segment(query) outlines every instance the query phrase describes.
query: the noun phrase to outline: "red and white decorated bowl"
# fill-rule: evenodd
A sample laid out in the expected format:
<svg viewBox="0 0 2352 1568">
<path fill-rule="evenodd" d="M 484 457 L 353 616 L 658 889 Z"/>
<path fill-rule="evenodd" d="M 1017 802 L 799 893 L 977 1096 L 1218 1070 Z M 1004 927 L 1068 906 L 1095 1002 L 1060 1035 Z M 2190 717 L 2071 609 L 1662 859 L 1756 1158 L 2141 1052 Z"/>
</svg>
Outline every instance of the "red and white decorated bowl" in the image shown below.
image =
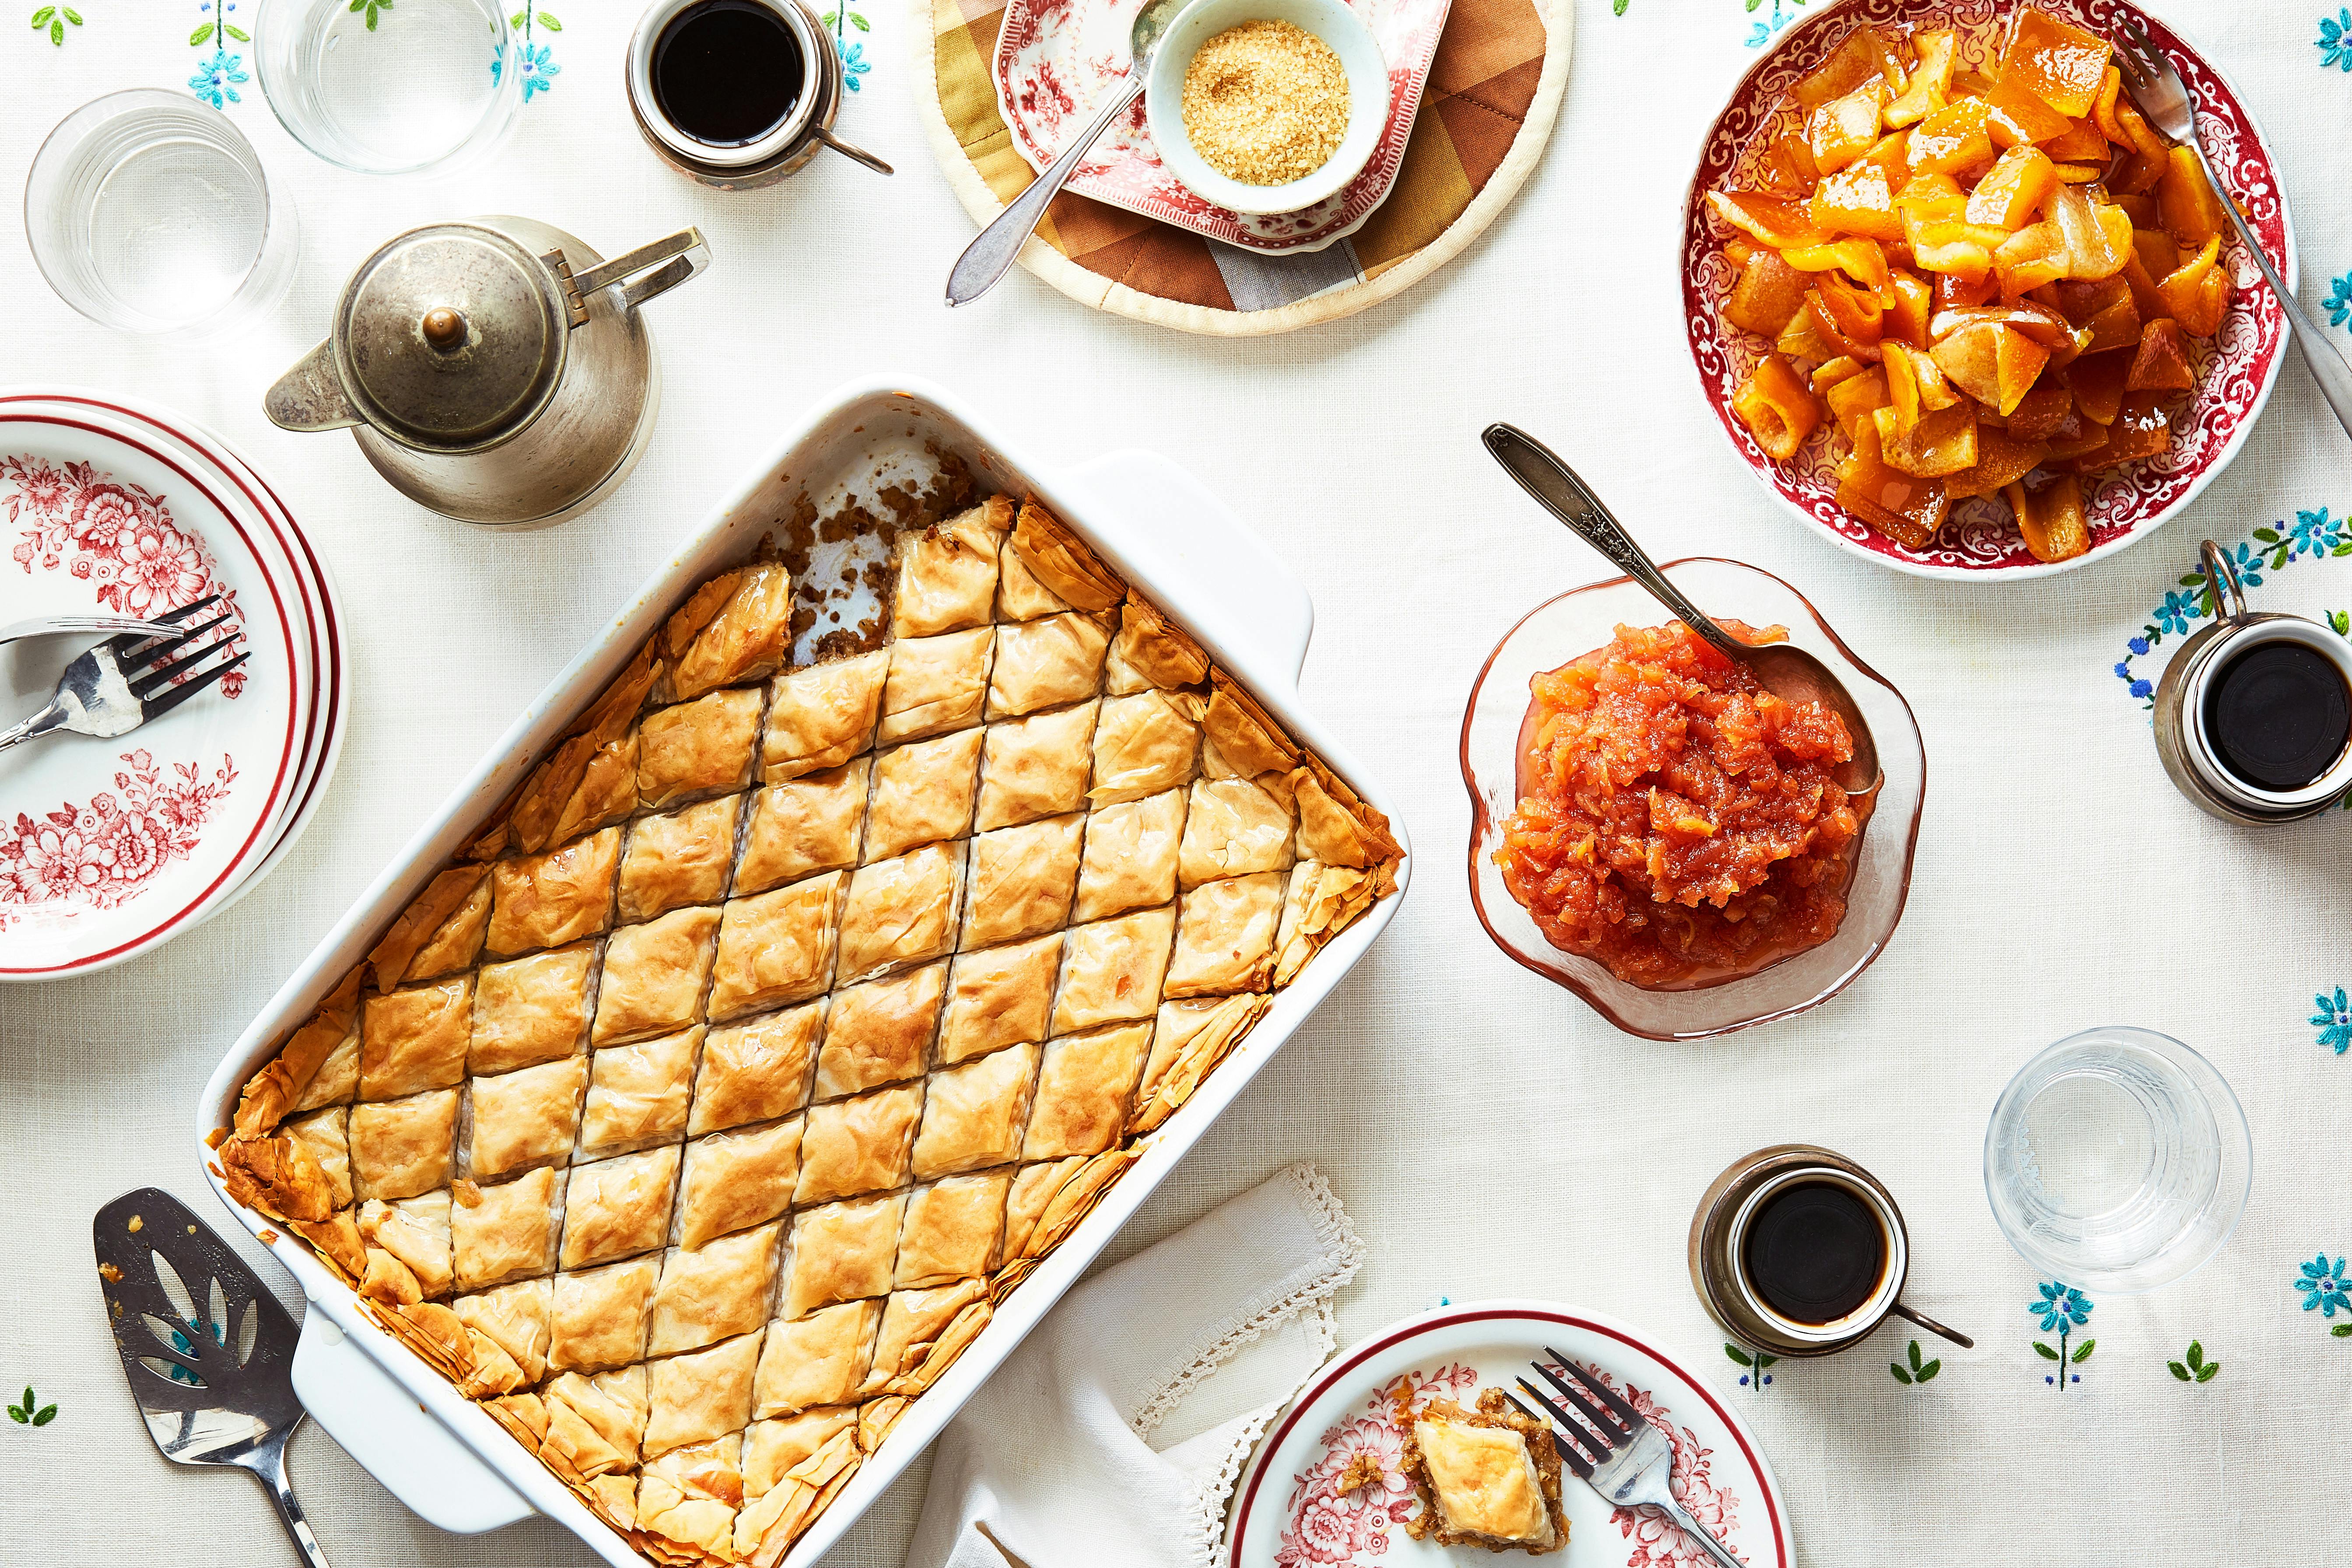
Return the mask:
<svg viewBox="0 0 2352 1568">
<path fill-rule="evenodd" d="M 1962 65 L 1989 69 L 2017 0 L 1843 0 L 1790 27 L 1744 76 L 1706 133 L 1685 202 L 1682 254 L 1686 331 L 1701 390 L 1729 440 L 1754 474 L 1788 509 L 1846 548 L 1899 570 L 1933 577 L 2014 579 L 2057 573 L 2105 558 L 2149 533 L 2188 506 L 2237 454 L 2271 394 L 2288 348 L 2285 316 L 2249 253 L 2227 234 L 2221 258 L 2233 275 L 2233 298 L 2220 333 L 2190 345 L 2198 386 L 2174 417 L 2174 442 L 2168 452 L 2098 476 L 2086 501 L 2092 544 L 2086 554 L 2052 564 L 2034 560 L 1997 498 L 1959 501 L 1929 549 L 1910 551 L 1841 508 L 1829 436 L 1820 432 L 1787 464 L 1769 458 L 1731 407 L 1732 396 L 1770 345 L 1726 323 L 1720 316 L 1738 275 L 1722 252 L 1729 232 L 1706 208 L 1706 191 L 1754 184 L 1764 149 L 1801 117 L 1783 103 L 1787 91 L 1860 26 L 1958 28 Z M 2133 20 L 2175 61 L 2200 100 L 2203 147 L 2283 276 L 2296 277 L 2294 241 L 2268 143 L 2233 85 L 2174 28 L 2126 0 L 2033 0 L 2039 7 L 2098 35 L 2118 40 Z"/>
</svg>

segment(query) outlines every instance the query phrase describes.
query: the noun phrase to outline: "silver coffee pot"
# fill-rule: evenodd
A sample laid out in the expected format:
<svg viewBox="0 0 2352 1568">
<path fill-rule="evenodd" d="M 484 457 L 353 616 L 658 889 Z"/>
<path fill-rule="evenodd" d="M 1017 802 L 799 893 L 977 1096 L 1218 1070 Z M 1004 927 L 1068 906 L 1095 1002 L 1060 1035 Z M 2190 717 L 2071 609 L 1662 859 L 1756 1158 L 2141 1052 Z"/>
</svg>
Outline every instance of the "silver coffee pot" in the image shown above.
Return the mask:
<svg viewBox="0 0 2352 1568">
<path fill-rule="evenodd" d="M 571 234 L 525 217 L 493 216 L 424 226 L 394 237 L 361 264 L 341 289 L 330 335 L 266 394 L 265 411 L 279 427 L 301 432 L 351 428 L 368 460 L 400 492 L 436 512 L 467 521 L 515 528 L 549 525 L 580 514 L 604 499 L 629 475 L 649 437 L 659 402 L 658 368 L 638 306 L 705 269 L 709 256 L 698 230 L 690 227 L 608 261 Z"/>
</svg>

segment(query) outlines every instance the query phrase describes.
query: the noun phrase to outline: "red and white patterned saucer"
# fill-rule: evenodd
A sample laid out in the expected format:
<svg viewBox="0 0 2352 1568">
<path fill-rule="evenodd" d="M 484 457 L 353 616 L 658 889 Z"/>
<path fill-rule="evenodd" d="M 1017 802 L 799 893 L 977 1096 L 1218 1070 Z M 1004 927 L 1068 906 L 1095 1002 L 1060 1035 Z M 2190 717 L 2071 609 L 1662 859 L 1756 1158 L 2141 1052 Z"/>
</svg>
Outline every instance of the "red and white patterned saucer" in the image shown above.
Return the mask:
<svg viewBox="0 0 2352 1568">
<path fill-rule="evenodd" d="M 1210 204 L 1166 169 L 1152 141 L 1140 102 L 1099 140 L 1068 182 L 1072 191 L 1263 255 L 1319 250 L 1360 228 L 1391 193 L 1421 100 L 1451 0 L 1350 0 L 1372 28 L 1390 72 L 1391 105 L 1387 130 L 1364 171 L 1337 195 L 1297 213 L 1246 216 Z M 1041 173 L 1130 70 L 1129 37 L 1143 0 L 1010 0 L 1004 10 L 992 70 L 1003 118 L 1021 155 Z"/>
<path fill-rule="evenodd" d="M 1667 1437 L 1674 1450 L 1674 1489 L 1685 1507 L 1754 1568 L 1791 1568 L 1796 1557 L 1786 1504 L 1752 1432 L 1728 1405 L 1644 1336 L 1604 1316 L 1538 1301 L 1453 1304 L 1401 1322 L 1339 1355 L 1316 1375 L 1272 1426 L 1237 1486 L 1225 1552 L 1228 1568 L 1438 1568 L 1473 1554 L 1411 1538 L 1403 1524 L 1420 1510 L 1401 1466 L 1404 1433 L 1396 1417 L 1400 1395 L 1413 1409 L 1441 1397 L 1468 1407 L 1486 1387 L 1508 1388 L 1549 1345 L 1601 1377 Z M 1613 1509 L 1572 1475 L 1563 1475 L 1562 1496 L 1571 1526 L 1565 1560 L 1589 1567 L 1622 1561 L 1629 1568 L 1713 1568 L 1705 1550 L 1653 1511 Z"/>
<path fill-rule="evenodd" d="M 2010 580 L 2065 571 L 2111 555 L 2182 511 L 2237 454 L 2268 399 L 2287 351 L 2285 317 L 2251 257 L 2232 239 L 2221 252 L 2235 282 L 2232 303 L 2217 338 L 2191 345 L 2199 385 L 2176 420 L 2172 450 L 2099 478 L 2087 500 L 2093 548 L 2070 562 L 2038 563 L 2017 535 L 2004 503 L 1984 499 L 1959 503 L 1929 550 L 1911 552 L 1845 511 L 1835 500 L 1836 476 L 1826 437 L 1818 433 L 1792 462 L 1779 465 L 1765 456 L 1729 404 L 1768 346 L 1720 319 L 1737 274 L 1721 254 L 1726 235 L 1706 207 L 1705 191 L 1750 184 L 1765 147 L 1798 118 L 1782 101 L 1787 90 L 1858 26 L 1958 27 L 1965 64 L 1986 69 L 2015 0 L 1844 0 L 1790 26 L 1742 79 L 1707 132 L 1685 200 L 1681 256 L 1687 337 L 1703 394 L 1742 459 L 1783 505 L 1845 547 L 1899 570 L 1934 577 Z M 2137 21 L 2178 64 L 2202 104 L 2203 146 L 2284 278 L 2295 279 L 2294 242 L 2269 146 L 2239 93 L 2178 31 L 2126 0 L 2034 0 L 2047 11 L 2110 39 L 2123 37 L 2126 21 Z"/>
</svg>

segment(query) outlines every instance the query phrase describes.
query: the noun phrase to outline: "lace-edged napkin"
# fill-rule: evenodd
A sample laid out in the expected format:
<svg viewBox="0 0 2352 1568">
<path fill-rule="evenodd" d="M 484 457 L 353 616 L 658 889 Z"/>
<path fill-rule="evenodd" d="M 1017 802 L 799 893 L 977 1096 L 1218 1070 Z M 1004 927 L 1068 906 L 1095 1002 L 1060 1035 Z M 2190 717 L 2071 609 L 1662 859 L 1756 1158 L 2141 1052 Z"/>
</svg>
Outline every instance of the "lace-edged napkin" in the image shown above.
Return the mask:
<svg viewBox="0 0 2352 1568">
<path fill-rule="evenodd" d="M 1138 1568 L 1210 1568 L 1223 1533 L 1226 1500 L 1249 1451 L 1274 1416 L 1336 1349 L 1331 1298 L 1359 1269 L 1366 1251 L 1320 1173 L 1306 1163 L 1292 1165 L 1174 1235 L 1074 1289 L 939 1437 L 926 1500 L 907 1568 L 1094 1568 L 1109 1562 Z"/>
</svg>

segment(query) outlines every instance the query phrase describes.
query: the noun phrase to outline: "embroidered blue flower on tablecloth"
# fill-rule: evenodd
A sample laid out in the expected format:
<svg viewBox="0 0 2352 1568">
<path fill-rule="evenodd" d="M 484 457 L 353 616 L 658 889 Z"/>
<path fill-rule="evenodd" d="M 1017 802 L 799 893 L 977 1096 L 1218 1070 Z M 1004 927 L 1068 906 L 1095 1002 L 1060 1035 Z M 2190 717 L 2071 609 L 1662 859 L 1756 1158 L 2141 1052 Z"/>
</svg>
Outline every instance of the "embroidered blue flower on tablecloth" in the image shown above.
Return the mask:
<svg viewBox="0 0 2352 1568">
<path fill-rule="evenodd" d="M 2323 68 L 2331 65 L 2347 72 L 2352 72 L 2352 8 L 2340 8 L 2336 18 L 2321 17 L 2319 21 L 2320 37 L 2314 43 L 2323 55 Z"/>
<path fill-rule="evenodd" d="M 2301 1266 L 2298 1278 L 2290 1287 L 2304 1293 L 2303 1310 L 2319 1310 L 2324 1317 L 2332 1318 L 2339 1306 L 2352 1311 L 2352 1287 L 2348 1287 L 2345 1276 L 2347 1258 L 2341 1256 L 2332 1262 L 2324 1252 L 2313 1261 Z"/>
<path fill-rule="evenodd" d="M 236 87 L 249 82 L 250 77 L 242 68 L 242 57 L 216 48 L 211 58 L 201 64 L 187 84 L 196 97 L 219 110 L 228 103 L 242 101 Z"/>
<path fill-rule="evenodd" d="M 1772 0 L 1772 9 L 1769 20 L 1759 20 L 1752 24 L 1746 45 L 1752 48 L 1760 47 L 1795 19 L 1795 9 L 1804 4 L 1804 0 Z M 1762 0 L 1747 0 L 1746 9 L 1752 14 L 1759 8 Z"/>
<path fill-rule="evenodd" d="M 2191 622 L 2201 617 L 2205 612 L 2198 594 L 2175 589 L 2167 592 L 2164 600 L 2156 612 L 2158 628 L 2168 635 L 2182 635 L 2189 630 Z M 2136 654 L 2145 650 L 2136 647 L 2132 649 Z"/>
<path fill-rule="evenodd" d="M 2328 312 L 2331 324 L 2340 326 L 2345 324 L 2348 314 L 2352 314 L 2352 272 L 2334 279 L 2329 293 L 2323 302 L 2323 306 Z"/>
<path fill-rule="evenodd" d="M 846 87 L 853 91 L 863 90 L 858 78 L 870 70 L 871 65 L 863 58 L 863 44 L 852 42 L 845 45 L 840 50 Z"/>
<path fill-rule="evenodd" d="M 2317 1043 L 2341 1056 L 2352 1047 L 2352 1005 L 2348 1005 L 2346 987 L 2337 986 L 2332 997 L 2326 992 L 2318 993 L 2315 997 L 2316 1011 L 2309 1022 L 2319 1030 Z"/>
<path fill-rule="evenodd" d="M 549 79 L 561 73 L 562 68 L 551 61 L 551 47 L 525 41 L 520 46 L 517 55 L 519 73 L 522 83 L 523 101 L 528 104 L 535 95 L 551 88 L 553 84 Z M 505 65 L 504 48 L 495 50 L 491 68 L 494 84 L 501 82 Z"/>
<path fill-rule="evenodd" d="M 2039 1286 L 2040 1300 L 2028 1304 L 2028 1312 L 2041 1315 L 2041 1331 L 2047 1332 L 2059 1331 L 2063 1320 L 2070 1328 L 2085 1324 L 2095 1304 L 2078 1289 L 2051 1280 Z"/>
</svg>

